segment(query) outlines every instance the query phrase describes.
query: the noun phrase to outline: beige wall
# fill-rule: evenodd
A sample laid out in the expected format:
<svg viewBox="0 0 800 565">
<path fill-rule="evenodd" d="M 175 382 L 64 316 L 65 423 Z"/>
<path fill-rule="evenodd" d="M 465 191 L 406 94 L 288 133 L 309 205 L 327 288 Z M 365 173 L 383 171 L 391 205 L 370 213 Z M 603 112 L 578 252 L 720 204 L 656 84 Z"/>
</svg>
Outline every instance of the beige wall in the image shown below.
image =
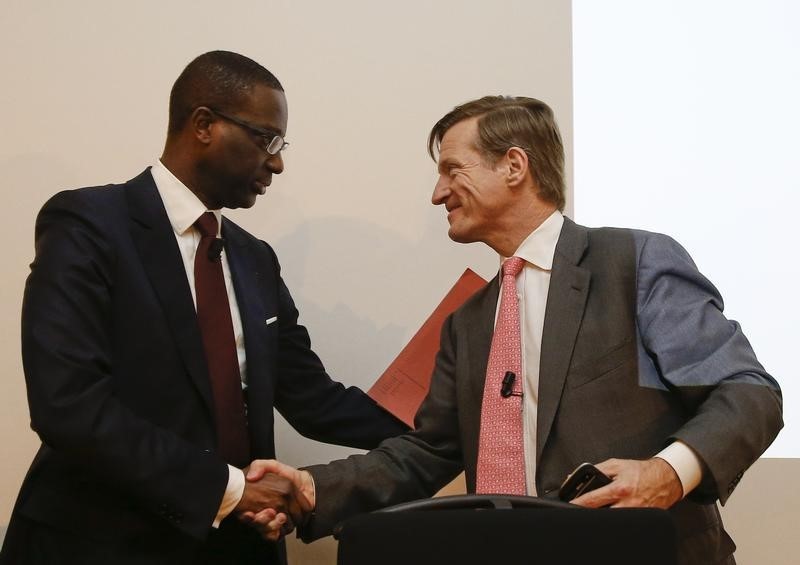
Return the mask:
<svg viewBox="0 0 800 565">
<path fill-rule="evenodd" d="M 403 3 L 345 0 L 334 3 L 274 1 L 227 2 L 193 1 L 120 3 L 92 0 L 73 2 L 3 0 L 0 24 L 0 106 L 4 115 L 0 147 L 0 182 L 7 201 L 0 237 L 5 244 L 0 301 L 0 443 L 5 447 L 0 472 L 0 528 L 6 523 L 20 483 L 39 442 L 30 430 L 19 350 L 19 309 L 27 266 L 33 256 L 32 226 L 40 205 L 58 189 L 127 180 L 158 156 L 163 145 L 168 91 L 179 70 L 195 55 L 214 48 L 234 49 L 261 61 L 284 81 L 290 106 L 288 168 L 252 210 L 230 214 L 248 229 L 274 244 L 281 258 L 285 274 L 318 351 L 333 374 L 345 382 L 369 387 L 466 265 L 489 277 L 497 263 L 483 246 L 460 246 L 447 241 L 444 215 L 428 203 L 436 174 L 425 152 L 425 135 L 433 122 L 456 103 L 488 93 L 529 94 L 550 102 L 559 118 L 571 159 L 572 106 L 569 2 L 548 0 L 436 1 L 409 0 Z M 725 514 L 741 545 L 741 563 L 788 563 L 797 545 L 788 534 L 776 537 L 768 528 L 785 524 L 769 518 L 790 513 L 798 506 L 797 494 L 781 488 L 781 478 L 800 472 L 795 461 L 761 461 L 741 486 Z M 308 464 L 347 455 L 347 450 L 306 441 L 281 422 L 278 439 L 279 454 L 291 464 Z M 291 549 L 297 563 L 331 563 L 331 542 L 320 542 L 307 548 Z M 769 550 L 774 558 L 759 560 Z"/>
<path fill-rule="evenodd" d="M 569 4 L 542 0 L 500 0 L 492 3 L 451 0 L 391 2 L 344 0 L 336 2 L 270 1 L 144 1 L 128 3 L 87 0 L 79 2 L 3 0 L 0 21 L 0 108 L 4 113 L 0 144 L 0 182 L 7 201 L 0 237 L 5 246 L 0 301 L 0 442 L 5 448 L 0 469 L 0 526 L 6 523 L 18 488 L 38 443 L 29 426 L 19 347 L 19 312 L 24 281 L 33 253 L 33 224 L 40 205 L 58 189 L 125 181 L 160 156 L 165 130 L 168 89 L 190 58 L 210 49 L 223 48 L 245 53 L 272 69 L 285 85 L 290 111 L 285 171 L 253 209 L 230 215 L 277 248 L 286 277 L 319 353 L 333 374 L 348 383 L 370 386 L 466 266 L 491 277 L 497 261 L 484 246 L 459 246 L 447 240 L 445 215 L 429 203 L 436 171 L 425 150 L 426 135 L 432 124 L 456 103 L 491 92 L 535 95 L 553 104 L 570 146 L 571 114 Z M 349 451 L 307 441 L 281 423 L 278 440 L 279 454 L 292 464 L 326 461 Z"/>
</svg>

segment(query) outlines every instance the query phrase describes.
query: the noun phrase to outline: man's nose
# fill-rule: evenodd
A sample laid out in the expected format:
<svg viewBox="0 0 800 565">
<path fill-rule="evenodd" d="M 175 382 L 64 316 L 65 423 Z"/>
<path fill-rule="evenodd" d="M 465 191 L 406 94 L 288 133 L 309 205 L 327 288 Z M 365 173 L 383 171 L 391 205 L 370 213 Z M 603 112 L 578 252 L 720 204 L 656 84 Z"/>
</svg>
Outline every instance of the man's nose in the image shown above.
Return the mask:
<svg viewBox="0 0 800 565">
<path fill-rule="evenodd" d="M 269 156 L 266 161 L 266 165 L 270 172 L 274 174 L 279 174 L 283 172 L 284 168 L 284 164 L 281 151 L 275 155 Z"/>
<path fill-rule="evenodd" d="M 443 204 L 446 200 L 450 193 L 450 187 L 448 179 L 444 176 L 440 175 L 434 188 L 431 200 L 434 205 L 439 205 Z"/>
</svg>

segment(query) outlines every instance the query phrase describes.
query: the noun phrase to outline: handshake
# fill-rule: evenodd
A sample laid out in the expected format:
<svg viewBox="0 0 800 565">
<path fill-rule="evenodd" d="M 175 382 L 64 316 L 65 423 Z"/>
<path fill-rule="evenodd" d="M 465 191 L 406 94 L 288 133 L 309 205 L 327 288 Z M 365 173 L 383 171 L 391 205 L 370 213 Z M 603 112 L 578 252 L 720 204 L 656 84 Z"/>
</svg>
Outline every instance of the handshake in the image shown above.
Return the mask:
<svg viewBox="0 0 800 565">
<path fill-rule="evenodd" d="M 243 470 L 246 480 L 243 496 L 232 512 L 238 519 L 254 528 L 267 540 L 276 541 L 294 530 L 295 526 L 303 524 L 315 507 L 315 493 L 313 480 L 307 471 L 299 470 L 275 460 L 256 460 Z"/>
</svg>

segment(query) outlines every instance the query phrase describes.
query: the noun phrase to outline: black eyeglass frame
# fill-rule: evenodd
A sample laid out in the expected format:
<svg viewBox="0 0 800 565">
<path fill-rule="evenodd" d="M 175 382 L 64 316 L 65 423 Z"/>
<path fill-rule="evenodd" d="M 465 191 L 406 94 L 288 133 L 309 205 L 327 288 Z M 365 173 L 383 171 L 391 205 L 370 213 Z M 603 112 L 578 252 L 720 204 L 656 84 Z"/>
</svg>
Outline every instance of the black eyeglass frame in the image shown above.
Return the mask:
<svg viewBox="0 0 800 565">
<path fill-rule="evenodd" d="M 207 107 L 210 112 L 218 116 L 247 130 L 251 133 L 259 137 L 263 140 L 263 144 L 261 148 L 270 155 L 274 156 L 287 148 L 289 144 L 282 136 L 271 131 L 262 128 L 222 111 L 209 107 Z"/>
</svg>

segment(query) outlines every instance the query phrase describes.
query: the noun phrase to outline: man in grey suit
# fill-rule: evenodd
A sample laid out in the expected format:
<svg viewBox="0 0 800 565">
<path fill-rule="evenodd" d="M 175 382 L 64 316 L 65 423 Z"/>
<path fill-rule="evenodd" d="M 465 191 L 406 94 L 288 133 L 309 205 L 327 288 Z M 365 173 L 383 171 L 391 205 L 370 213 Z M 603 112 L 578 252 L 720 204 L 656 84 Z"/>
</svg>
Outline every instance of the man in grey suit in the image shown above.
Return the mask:
<svg viewBox="0 0 800 565">
<path fill-rule="evenodd" d="M 522 449 L 514 445 L 500 452 L 521 451 L 524 494 L 546 496 L 555 492 L 568 473 L 583 461 L 592 461 L 612 479 L 610 484 L 574 500 L 586 507 L 668 507 L 675 518 L 681 564 L 733 563 L 734 544 L 723 528 L 715 501 L 725 503 L 744 473 L 773 440 L 782 426 L 780 387 L 758 362 L 738 323 L 724 318 L 722 298 L 680 245 L 667 236 L 637 230 L 581 227 L 564 216 L 563 147 L 551 108 L 531 98 L 487 97 L 456 107 L 434 126 L 428 143 L 432 157 L 438 152 L 439 177 L 431 201 L 448 209 L 449 235 L 457 243 L 484 242 L 503 258 L 518 257 L 525 261 L 515 281 L 521 331 L 521 391 L 502 398 L 521 404 Z M 329 534 L 336 523 L 354 514 L 405 501 L 430 496 L 464 468 L 468 492 L 481 492 L 481 455 L 491 424 L 481 406 L 502 391 L 485 384 L 502 282 L 497 277 L 445 321 L 430 391 L 416 418 L 415 432 L 385 441 L 370 453 L 298 471 L 274 461 L 259 462 L 249 479 L 269 470 L 291 478 L 315 504 L 315 515 L 300 531 L 305 540 Z"/>
</svg>

